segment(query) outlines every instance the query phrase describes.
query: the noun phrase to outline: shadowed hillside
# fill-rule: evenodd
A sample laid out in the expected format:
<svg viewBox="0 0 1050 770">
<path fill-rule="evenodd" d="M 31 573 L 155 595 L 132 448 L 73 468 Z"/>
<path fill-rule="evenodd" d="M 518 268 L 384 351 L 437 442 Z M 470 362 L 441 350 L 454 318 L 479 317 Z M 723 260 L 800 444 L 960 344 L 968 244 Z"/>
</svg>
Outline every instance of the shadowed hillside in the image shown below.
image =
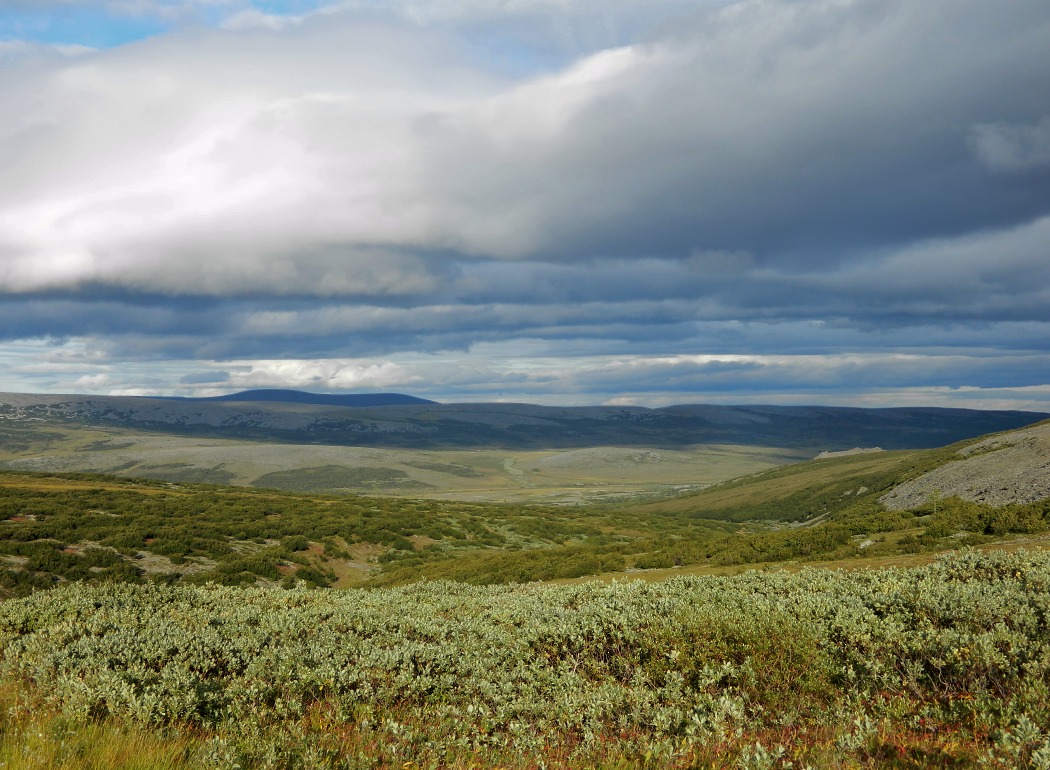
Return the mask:
<svg viewBox="0 0 1050 770">
<path fill-rule="evenodd" d="M 435 404 L 431 400 L 395 393 L 341 394 L 323 394 L 283 389 L 259 389 L 219 396 L 185 400 L 192 401 L 293 403 L 353 407 L 368 407 L 419 404 Z"/>
<path fill-rule="evenodd" d="M 518 449 L 544 449 L 601 446 L 639 446 L 671 448 L 704 444 L 727 444 L 797 448 L 818 451 L 877 445 L 887 449 L 935 447 L 983 434 L 1022 427 L 1050 416 L 1034 412 L 920 408 L 873 409 L 816 407 L 685 405 L 654 409 L 639 407 L 552 407 L 524 404 L 417 404 L 345 407 L 311 403 L 59 395 L 0 394 L 0 415 L 9 426 L 27 420 L 124 427 L 186 435 L 302 443 L 399 448 L 443 448 L 500 447 Z"/>
</svg>

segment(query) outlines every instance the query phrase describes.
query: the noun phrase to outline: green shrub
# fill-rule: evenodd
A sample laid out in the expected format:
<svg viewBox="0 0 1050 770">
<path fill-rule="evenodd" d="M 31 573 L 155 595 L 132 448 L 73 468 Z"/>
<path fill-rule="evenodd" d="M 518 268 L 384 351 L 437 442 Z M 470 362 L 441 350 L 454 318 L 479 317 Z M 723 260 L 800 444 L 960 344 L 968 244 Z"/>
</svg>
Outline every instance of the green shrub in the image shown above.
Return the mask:
<svg viewBox="0 0 1050 770">
<path fill-rule="evenodd" d="M 338 592 L 176 585 L 68 585 L 0 605 L 0 648 L 6 680 L 61 708 L 68 725 L 105 723 L 106 719 L 205 736 L 212 747 L 231 750 L 220 766 L 283 767 L 383 765 L 464 766 L 480 757 L 509 766 L 693 767 L 778 766 L 770 756 L 816 767 L 930 766 L 1004 768 L 1034 766 L 1050 735 L 1050 655 L 1047 650 L 1050 554 L 952 554 L 923 569 L 844 572 L 750 573 L 732 578 L 680 578 L 660 583 L 479 587 L 436 581 L 390 590 Z M 230 582 L 253 582 L 253 573 L 227 575 Z"/>
</svg>

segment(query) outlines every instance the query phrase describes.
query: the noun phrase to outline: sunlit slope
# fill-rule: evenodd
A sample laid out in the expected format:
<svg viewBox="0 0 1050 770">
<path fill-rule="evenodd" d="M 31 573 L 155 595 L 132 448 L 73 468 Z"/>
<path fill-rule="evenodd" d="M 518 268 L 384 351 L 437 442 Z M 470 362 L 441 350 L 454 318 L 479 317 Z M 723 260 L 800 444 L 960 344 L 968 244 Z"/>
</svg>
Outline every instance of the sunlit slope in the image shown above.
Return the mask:
<svg viewBox="0 0 1050 770">
<path fill-rule="evenodd" d="M 364 494 L 472 501 L 534 502 L 570 505 L 676 493 L 807 458 L 808 452 L 787 448 L 727 445 L 704 445 L 671 449 L 611 446 L 538 451 L 493 448 L 470 450 L 426 450 L 281 443 L 189 437 L 125 428 L 106 428 L 67 423 L 25 421 L 16 426 L 0 422 L 0 467 L 45 473 L 96 472 L 185 483 L 211 483 L 329 494 Z"/>
<path fill-rule="evenodd" d="M 801 521 L 853 506 L 859 501 L 873 498 L 923 469 L 934 466 L 946 456 L 946 449 L 932 450 L 909 450 L 853 455 L 805 462 L 769 470 L 718 484 L 697 492 L 635 506 L 637 512 L 685 515 L 731 521 L 758 520 Z"/>
<path fill-rule="evenodd" d="M 730 521 L 759 520 L 800 522 L 834 514 L 881 509 L 903 511 L 926 507 L 934 497 L 1000 506 L 1039 500 L 1050 496 L 1050 420 L 1022 429 L 964 441 L 938 449 L 848 454 L 776 468 L 711 486 L 700 491 L 634 507 L 638 512 L 685 515 Z"/>
</svg>

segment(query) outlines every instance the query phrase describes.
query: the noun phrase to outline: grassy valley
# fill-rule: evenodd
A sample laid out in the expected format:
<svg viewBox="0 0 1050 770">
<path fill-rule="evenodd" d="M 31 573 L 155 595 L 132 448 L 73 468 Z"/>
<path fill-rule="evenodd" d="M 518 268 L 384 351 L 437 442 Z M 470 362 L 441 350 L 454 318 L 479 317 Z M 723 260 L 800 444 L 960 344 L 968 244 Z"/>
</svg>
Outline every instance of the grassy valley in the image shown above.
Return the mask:
<svg viewBox="0 0 1050 770">
<path fill-rule="evenodd" d="M 976 439 L 939 449 L 849 454 L 769 469 L 674 498 L 592 505 L 562 506 L 318 494 L 93 476 L 7 473 L 0 477 L 4 520 L 0 526 L 0 544 L 9 591 L 16 592 L 66 579 L 120 579 L 257 585 L 395 585 L 429 578 L 477 583 L 523 582 L 689 566 L 698 568 L 813 560 L 871 558 L 985 545 L 1005 537 L 1050 529 L 1048 498 L 993 504 L 937 492 L 910 508 L 883 504 L 895 490 L 957 463 L 981 461 L 1016 444 L 999 439 L 998 450 L 974 451 Z M 557 469 L 565 469 L 564 455 L 554 455 Z M 466 474 L 467 465 L 452 468 Z"/>
<path fill-rule="evenodd" d="M 533 502 L 572 505 L 650 495 L 667 495 L 810 457 L 812 452 L 795 448 L 736 445 L 706 445 L 675 448 L 611 446 L 556 450 L 517 450 L 501 448 L 426 450 L 281 443 L 188 437 L 133 429 L 75 425 L 51 421 L 0 422 L 0 467 L 41 472 L 98 472 L 132 478 L 150 478 L 175 482 L 196 482 L 332 494 L 364 494 L 472 501 Z"/>
<path fill-rule="evenodd" d="M 346 397 L 261 391 L 214 399 L 178 399 L 0 394 L 0 467 L 41 472 L 96 472 L 185 483 L 196 482 L 332 494 L 360 494 L 471 501 L 577 505 L 673 495 L 815 456 L 822 451 L 880 446 L 891 450 L 937 447 L 958 439 L 1019 427 L 1046 416 L 1034 413 L 936 409 L 859 409 L 812 407 L 746 407 L 687 405 L 656 409 L 609 407 L 555 408 L 524 404 L 435 404 L 392 394 L 348 401 Z"/>
</svg>

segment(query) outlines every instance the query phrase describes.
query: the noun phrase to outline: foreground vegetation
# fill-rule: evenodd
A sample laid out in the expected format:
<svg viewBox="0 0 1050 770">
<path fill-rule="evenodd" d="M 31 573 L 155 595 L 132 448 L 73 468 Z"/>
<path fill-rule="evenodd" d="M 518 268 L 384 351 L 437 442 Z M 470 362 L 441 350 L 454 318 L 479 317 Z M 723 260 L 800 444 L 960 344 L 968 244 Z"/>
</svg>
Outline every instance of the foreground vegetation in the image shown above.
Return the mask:
<svg viewBox="0 0 1050 770">
<path fill-rule="evenodd" d="M 487 767 L 1050 767 L 1050 555 L 968 552 L 919 569 L 852 572 L 752 573 L 732 578 L 683 578 L 657 584 L 479 587 L 431 582 L 398 589 L 344 592 L 278 591 L 210 586 L 71 585 L 0 604 L 4 736 L 0 756 L 6 767 L 224 767 L 228 768 Z"/>
</svg>

